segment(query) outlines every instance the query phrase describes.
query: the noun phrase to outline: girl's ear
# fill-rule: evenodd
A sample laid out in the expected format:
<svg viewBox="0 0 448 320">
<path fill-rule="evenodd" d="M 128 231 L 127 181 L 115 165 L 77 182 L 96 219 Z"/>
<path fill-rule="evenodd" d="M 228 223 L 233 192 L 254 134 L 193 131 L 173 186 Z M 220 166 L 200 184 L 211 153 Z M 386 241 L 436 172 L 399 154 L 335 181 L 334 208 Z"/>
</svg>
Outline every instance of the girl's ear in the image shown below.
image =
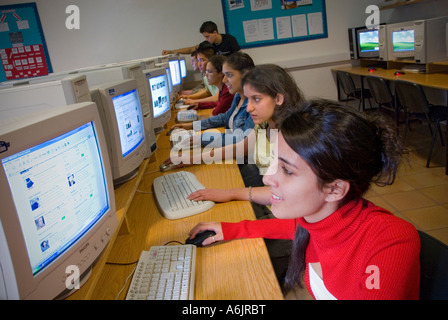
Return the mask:
<svg viewBox="0 0 448 320">
<path fill-rule="evenodd" d="M 339 201 L 345 198 L 350 188 L 350 183 L 347 181 L 338 179 L 328 184 L 324 187 L 324 191 L 327 194 L 326 201 L 330 202 Z"/>
<path fill-rule="evenodd" d="M 283 104 L 284 100 L 284 95 L 279 93 L 276 96 L 275 101 L 277 106 L 281 106 Z"/>
</svg>

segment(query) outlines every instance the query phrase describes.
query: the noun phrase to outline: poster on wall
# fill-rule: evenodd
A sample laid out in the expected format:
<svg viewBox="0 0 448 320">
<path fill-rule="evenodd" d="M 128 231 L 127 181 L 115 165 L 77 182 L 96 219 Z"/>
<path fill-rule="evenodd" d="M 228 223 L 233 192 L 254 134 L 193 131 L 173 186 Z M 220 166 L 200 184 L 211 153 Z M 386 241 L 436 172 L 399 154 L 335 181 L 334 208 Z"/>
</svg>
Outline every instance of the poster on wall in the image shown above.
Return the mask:
<svg viewBox="0 0 448 320">
<path fill-rule="evenodd" d="M 35 2 L 23 4 L 0 6 L 0 56 L 1 60 L 0 77 L 0 82 L 12 80 L 16 80 L 46 75 L 52 72 L 51 63 L 49 57 L 43 32 Z"/>
<path fill-rule="evenodd" d="M 298 0 L 294 1 L 286 0 L 222 0 L 222 5 L 223 9 L 226 32 L 234 36 L 238 41 L 242 48 L 248 48 L 280 44 L 300 41 L 304 41 L 328 37 L 325 3 L 325 0 Z"/>
</svg>

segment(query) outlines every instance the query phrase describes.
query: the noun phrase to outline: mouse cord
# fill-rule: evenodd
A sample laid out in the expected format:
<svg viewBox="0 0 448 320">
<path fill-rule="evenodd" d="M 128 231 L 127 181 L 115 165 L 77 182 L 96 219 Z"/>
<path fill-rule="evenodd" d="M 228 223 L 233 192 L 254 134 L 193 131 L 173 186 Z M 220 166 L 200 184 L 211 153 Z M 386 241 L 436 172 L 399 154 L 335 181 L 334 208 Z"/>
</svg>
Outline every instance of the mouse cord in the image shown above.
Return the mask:
<svg viewBox="0 0 448 320">
<path fill-rule="evenodd" d="M 135 271 L 137 267 L 137 264 L 132 271 L 128 276 L 125 281 L 124 285 L 123 286 L 117 294 L 115 298 L 115 300 L 119 300 L 118 299 L 120 295 L 124 290 L 129 280 L 135 272 Z"/>
</svg>

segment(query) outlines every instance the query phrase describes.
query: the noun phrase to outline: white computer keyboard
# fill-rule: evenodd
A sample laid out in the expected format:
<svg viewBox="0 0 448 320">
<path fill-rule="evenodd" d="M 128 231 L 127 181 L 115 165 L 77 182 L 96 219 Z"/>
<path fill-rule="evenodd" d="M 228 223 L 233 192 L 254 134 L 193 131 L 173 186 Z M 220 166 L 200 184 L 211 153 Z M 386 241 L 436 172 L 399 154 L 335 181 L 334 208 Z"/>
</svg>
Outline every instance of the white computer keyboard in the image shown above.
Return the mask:
<svg viewBox="0 0 448 320">
<path fill-rule="evenodd" d="M 211 201 L 191 201 L 187 199 L 190 194 L 198 190 L 205 188 L 198 180 L 194 174 L 186 171 L 180 171 L 165 175 L 155 178 L 153 182 L 154 196 L 163 216 L 168 219 L 177 219 L 186 217 L 200 213 L 210 209 L 214 206 L 215 203 Z"/>
<path fill-rule="evenodd" d="M 196 246 L 192 245 L 171 245 L 166 246 L 152 246 L 149 251 L 142 251 L 131 282 L 126 298 L 126 300 L 194 300 L 194 294 L 195 274 L 196 252 Z"/>
<path fill-rule="evenodd" d="M 177 115 L 177 121 L 181 123 L 188 122 L 192 122 L 197 120 L 198 118 L 197 111 L 195 110 L 181 110 L 183 111 L 179 111 Z"/>
</svg>

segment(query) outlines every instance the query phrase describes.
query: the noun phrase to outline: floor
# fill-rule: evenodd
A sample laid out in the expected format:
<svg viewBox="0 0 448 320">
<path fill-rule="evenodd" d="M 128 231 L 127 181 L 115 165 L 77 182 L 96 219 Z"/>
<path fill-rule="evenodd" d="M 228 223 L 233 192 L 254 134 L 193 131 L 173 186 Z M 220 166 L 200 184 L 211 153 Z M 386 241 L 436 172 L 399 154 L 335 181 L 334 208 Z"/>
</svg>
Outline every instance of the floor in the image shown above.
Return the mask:
<svg viewBox="0 0 448 320">
<path fill-rule="evenodd" d="M 425 168 L 429 151 L 430 137 L 429 130 L 426 124 L 416 122 L 411 124 L 412 131 L 408 131 L 406 142 L 409 152 L 409 160 L 402 163 L 395 181 L 391 186 L 384 187 L 372 186 L 365 197 L 377 205 L 387 209 L 401 218 L 410 222 L 418 229 L 424 231 L 448 245 L 448 175 L 445 175 L 445 161 L 446 147 L 442 147 L 439 138 L 437 139 L 429 168 Z M 285 294 L 285 299 L 306 299 L 308 295 L 299 290 L 292 290 Z M 442 126 L 442 131 L 446 133 L 446 127 Z"/>
</svg>

